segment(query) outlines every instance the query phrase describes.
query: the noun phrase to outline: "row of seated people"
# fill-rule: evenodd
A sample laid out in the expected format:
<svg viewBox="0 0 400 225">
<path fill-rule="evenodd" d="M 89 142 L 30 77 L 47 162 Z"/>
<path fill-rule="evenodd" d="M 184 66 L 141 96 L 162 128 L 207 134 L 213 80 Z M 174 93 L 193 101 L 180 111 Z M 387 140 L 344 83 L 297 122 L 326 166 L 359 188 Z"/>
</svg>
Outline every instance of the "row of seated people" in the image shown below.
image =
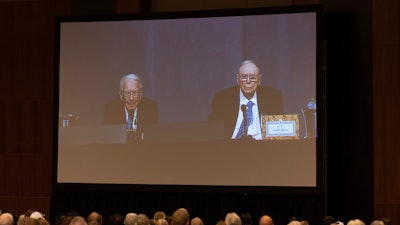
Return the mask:
<svg viewBox="0 0 400 225">
<path fill-rule="evenodd" d="M 76 212 L 70 212 L 64 215 L 57 216 L 53 225 L 204 225 L 203 220 L 199 217 L 191 218 L 189 212 L 184 208 L 178 208 L 172 215 L 168 215 L 162 211 L 157 211 L 151 219 L 145 214 L 141 213 L 139 214 L 131 212 L 123 216 L 121 214 L 117 213 L 111 215 L 105 223 L 103 220 L 103 216 L 98 212 L 94 211 L 89 214 L 86 218 Z M 50 225 L 49 221 L 45 219 L 45 215 L 35 210 L 30 209 L 23 214 L 17 216 L 14 214 L 6 212 L 0 214 L 0 225 Z M 239 216 L 236 212 L 231 212 L 226 214 L 225 219 L 216 222 L 215 225 L 253 225 L 253 220 L 250 213 L 244 213 Z M 322 221 L 322 225 L 345 225 L 345 224 L 331 216 L 325 216 Z M 262 215 L 258 221 L 258 225 L 274 225 L 274 221 L 270 215 Z M 296 217 L 293 217 L 288 220 L 288 225 L 309 225 L 307 220 L 301 220 Z M 391 225 L 389 218 L 383 218 L 383 219 L 371 221 L 370 225 Z M 347 222 L 346 225 L 366 225 L 365 222 L 359 219 L 352 219 Z"/>
</svg>

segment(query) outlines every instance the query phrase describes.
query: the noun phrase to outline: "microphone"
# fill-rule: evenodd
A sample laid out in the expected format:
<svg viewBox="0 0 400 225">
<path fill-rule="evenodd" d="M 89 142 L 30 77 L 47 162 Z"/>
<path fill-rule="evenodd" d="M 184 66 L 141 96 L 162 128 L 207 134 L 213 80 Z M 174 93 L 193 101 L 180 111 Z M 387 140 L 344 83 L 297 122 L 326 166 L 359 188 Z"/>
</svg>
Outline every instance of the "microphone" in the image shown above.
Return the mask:
<svg viewBox="0 0 400 225">
<path fill-rule="evenodd" d="M 247 136 L 247 114 L 246 112 L 247 106 L 244 104 L 241 105 L 241 110 L 243 114 L 243 124 L 245 129 L 244 131 L 244 135 L 242 136 Z"/>
</svg>

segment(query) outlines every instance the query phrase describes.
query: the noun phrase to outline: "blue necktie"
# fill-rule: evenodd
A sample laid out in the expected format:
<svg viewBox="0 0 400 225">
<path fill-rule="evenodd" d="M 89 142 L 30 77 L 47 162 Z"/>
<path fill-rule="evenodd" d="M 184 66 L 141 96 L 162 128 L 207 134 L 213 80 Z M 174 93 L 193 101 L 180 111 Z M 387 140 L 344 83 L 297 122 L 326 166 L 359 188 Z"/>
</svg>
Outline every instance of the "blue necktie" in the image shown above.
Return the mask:
<svg viewBox="0 0 400 225">
<path fill-rule="evenodd" d="M 236 136 L 236 140 L 237 139 L 244 135 L 246 135 L 248 134 L 245 134 L 245 130 L 247 130 L 252 120 L 253 115 L 252 112 L 252 106 L 255 104 L 251 101 L 250 100 L 247 104 L 246 115 L 247 118 L 246 123 L 246 128 L 244 125 L 244 118 L 243 120 L 239 130 Z"/>
</svg>

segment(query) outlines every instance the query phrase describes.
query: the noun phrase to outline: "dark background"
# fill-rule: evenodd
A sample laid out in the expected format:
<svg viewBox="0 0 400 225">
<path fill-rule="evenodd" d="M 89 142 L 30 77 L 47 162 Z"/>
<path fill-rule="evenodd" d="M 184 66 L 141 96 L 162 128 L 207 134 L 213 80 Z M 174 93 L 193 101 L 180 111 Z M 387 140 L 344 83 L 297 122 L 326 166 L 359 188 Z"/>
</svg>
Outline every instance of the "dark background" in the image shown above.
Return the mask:
<svg viewBox="0 0 400 225">
<path fill-rule="evenodd" d="M 33 0 L 21 1 L 1 0 L 0 6 L 0 122 L 2 129 L 0 136 L 0 169 L 2 173 L 0 189 L 0 209 L 21 214 L 32 207 L 49 215 L 54 215 L 75 209 L 85 216 L 90 211 L 95 209 L 107 215 L 115 211 L 123 213 L 127 210 L 151 214 L 160 209 L 170 213 L 178 207 L 187 207 L 192 216 L 201 216 L 209 224 L 215 224 L 217 219 L 222 219 L 228 211 L 244 212 L 249 210 L 257 222 L 260 215 L 266 213 L 271 214 L 278 224 L 285 224 L 291 215 L 309 220 L 310 224 L 319 224 L 323 215 L 329 214 L 344 222 L 354 218 L 360 218 L 368 224 L 374 218 L 389 217 L 395 225 L 400 222 L 399 140 L 397 132 L 399 124 L 399 28 L 398 5 L 396 0 L 368 0 L 274 1 L 261 3 L 257 1 L 183 1 L 173 0 L 135 1 L 123 0 L 109 1 Z M 82 190 L 64 192 L 52 190 L 52 133 L 55 23 L 54 18 L 58 15 L 118 13 L 226 8 L 242 8 L 275 5 L 309 4 L 307 3 L 322 3 L 325 7 L 325 30 L 327 50 L 327 118 L 327 195 L 302 195 L 209 193 L 205 192 L 196 193 L 129 191 L 116 192 L 110 191 L 90 192 Z"/>
</svg>

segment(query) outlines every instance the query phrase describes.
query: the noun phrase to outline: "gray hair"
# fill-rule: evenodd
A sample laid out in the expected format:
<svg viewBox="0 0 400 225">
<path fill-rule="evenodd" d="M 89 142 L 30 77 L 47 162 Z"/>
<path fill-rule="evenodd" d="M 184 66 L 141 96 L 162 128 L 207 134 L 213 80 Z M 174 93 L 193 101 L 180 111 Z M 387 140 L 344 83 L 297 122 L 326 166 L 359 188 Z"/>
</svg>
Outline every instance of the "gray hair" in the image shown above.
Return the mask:
<svg viewBox="0 0 400 225">
<path fill-rule="evenodd" d="M 240 219 L 239 215 L 234 212 L 230 212 L 229 214 L 228 212 L 225 218 L 225 224 L 228 225 L 242 225 L 241 219 Z"/>
<path fill-rule="evenodd" d="M 139 225 L 149 225 L 150 221 L 149 222 L 149 218 L 146 214 L 140 213 L 142 214 L 138 214 L 136 218 L 136 223 L 134 224 Z"/>
<path fill-rule="evenodd" d="M 124 219 L 124 224 L 127 225 L 134 225 L 136 221 L 137 215 L 138 214 L 134 213 L 130 212 L 132 213 L 127 213 Z"/>
<path fill-rule="evenodd" d="M 86 218 L 84 218 L 81 216 L 74 216 L 70 222 L 69 225 L 87 225 L 87 223 L 85 219 Z"/>
<path fill-rule="evenodd" d="M 139 76 L 135 74 L 130 74 L 123 76 L 120 81 L 120 91 L 122 91 L 123 87 L 124 81 L 130 79 L 138 81 L 140 83 L 140 87 L 142 90 L 143 85 L 141 80 Z"/>
</svg>

